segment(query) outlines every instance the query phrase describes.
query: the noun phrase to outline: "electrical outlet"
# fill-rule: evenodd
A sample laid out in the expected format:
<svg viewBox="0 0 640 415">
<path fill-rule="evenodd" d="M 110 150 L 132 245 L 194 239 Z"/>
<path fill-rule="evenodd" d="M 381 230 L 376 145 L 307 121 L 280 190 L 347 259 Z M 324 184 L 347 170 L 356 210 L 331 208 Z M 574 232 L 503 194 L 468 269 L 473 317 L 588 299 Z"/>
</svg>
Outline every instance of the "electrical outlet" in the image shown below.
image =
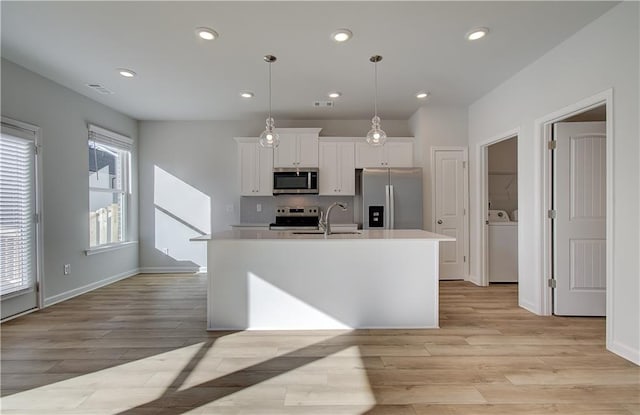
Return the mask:
<svg viewBox="0 0 640 415">
<path fill-rule="evenodd" d="M 66 275 L 70 275 L 70 264 L 64 264 L 63 269 L 63 274 Z"/>
<path fill-rule="evenodd" d="M 259 203 L 257 203 L 256 206 L 256 211 L 258 212 L 262 212 L 262 205 Z"/>
</svg>

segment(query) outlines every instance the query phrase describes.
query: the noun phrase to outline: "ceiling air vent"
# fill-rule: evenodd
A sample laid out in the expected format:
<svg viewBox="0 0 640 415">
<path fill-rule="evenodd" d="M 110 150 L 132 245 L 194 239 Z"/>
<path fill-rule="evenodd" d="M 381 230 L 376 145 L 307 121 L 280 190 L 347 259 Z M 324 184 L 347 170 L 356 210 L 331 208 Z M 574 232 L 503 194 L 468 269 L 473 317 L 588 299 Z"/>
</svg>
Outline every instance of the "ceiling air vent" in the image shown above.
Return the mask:
<svg viewBox="0 0 640 415">
<path fill-rule="evenodd" d="M 329 100 L 327 101 L 314 101 L 313 103 L 313 107 L 318 108 L 333 108 L 334 104 L 334 102 Z"/>
<path fill-rule="evenodd" d="M 106 95 L 110 94 L 114 94 L 114 92 L 99 84 L 86 84 L 86 86 L 92 89 L 101 94 L 105 94 Z"/>
</svg>

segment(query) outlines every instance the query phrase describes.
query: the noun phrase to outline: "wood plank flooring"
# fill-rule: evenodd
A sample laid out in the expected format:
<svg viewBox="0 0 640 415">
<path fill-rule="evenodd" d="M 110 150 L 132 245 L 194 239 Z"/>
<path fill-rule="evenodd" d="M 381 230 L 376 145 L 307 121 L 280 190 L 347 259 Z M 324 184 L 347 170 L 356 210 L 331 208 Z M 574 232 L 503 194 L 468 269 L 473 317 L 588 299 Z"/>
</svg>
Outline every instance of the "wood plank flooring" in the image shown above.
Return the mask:
<svg viewBox="0 0 640 415">
<path fill-rule="evenodd" d="M 605 320 L 600 318 L 539 317 L 517 307 L 517 285 L 496 285 L 484 289 L 465 282 L 442 282 L 440 296 L 441 329 L 273 332 L 205 332 L 205 277 L 189 275 L 139 275 L 1 325 L 1 414 L 328 414 L 409 414 L 413 415 L 502 414 L 574 414 L 589 415 L 640 414 L 640 368 L 604 349 Z"/>
</svg>

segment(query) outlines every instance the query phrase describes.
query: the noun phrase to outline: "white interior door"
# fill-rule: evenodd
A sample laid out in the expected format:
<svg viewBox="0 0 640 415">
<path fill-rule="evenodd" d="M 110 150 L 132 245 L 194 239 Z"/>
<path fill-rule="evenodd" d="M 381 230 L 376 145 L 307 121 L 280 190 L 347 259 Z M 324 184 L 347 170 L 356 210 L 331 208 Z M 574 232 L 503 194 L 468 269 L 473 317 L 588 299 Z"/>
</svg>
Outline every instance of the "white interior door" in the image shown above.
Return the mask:
<svg viewBox="0 0 640 415">
<path fill-rule="evenodd" d="M 433 171 L 435 188 L 434 201 L 435 208 L 434 213 L 434 232 L 456 238 L 456 242 L 440 242 L 440 279 L 464 279 L 466 272 L 465 236 L 466 196 L 466 155 L 463 149 L 458 150 L 434 150 L 434 167 Z"/>
<path fill-rule="evenodd" d="M 556 287 L 554 294 L 554 313 L 560 315 L 605 316 L 606 266 L 606 225 L 606 122 L 585 122 L 583 123 L 554 123 L 554 137 L 557 143 L 554 161 L 555 183 L 554 195 L 556 215 L 554 222 L 554 256 Z"/>
<path fill-rule="evenodd" d="M 36 254 L 37 243 L 36 206 L 36 173 L 35 132 L 7 123 L 3 120 L 0 142 L 0 270 L 1 317 L 3 319 L 36 308 L 38 304 L 38 294 L 36 288 L 37 265 Z"/>
</svg>

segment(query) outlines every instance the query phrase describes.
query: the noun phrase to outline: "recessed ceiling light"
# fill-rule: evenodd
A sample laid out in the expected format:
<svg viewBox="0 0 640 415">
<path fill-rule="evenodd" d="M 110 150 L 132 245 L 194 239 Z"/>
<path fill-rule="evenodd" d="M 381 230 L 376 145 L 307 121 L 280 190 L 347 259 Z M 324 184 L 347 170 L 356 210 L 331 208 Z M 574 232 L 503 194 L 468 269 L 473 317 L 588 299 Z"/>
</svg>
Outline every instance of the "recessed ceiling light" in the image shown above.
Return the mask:
<svg viewBox="0 0 640 415">
<path fill-rule="evenodd" d="M 254 93 L 249 91 L 244 91 L 240 93 L 240 96 L 243 98 L 252 98 L 254 97 Z"/>
<path fill-rule="evenodd" d="M 335 91 L 336 92 L 331 92 L 327 95 L 331 98 L 338 98 L 342 95 L 341 92 Z"/>
<path fill-rule="evenodd" d="M 342 43 L 348 41 L 353 35 L 353 34 L 350 30 L 346 29 L 338 29 L 332 33 L 331 37 L 335 42 Z"/>
<path fill-rule="evenodd" d="M 219 36 L 217 32 L 212 29 L 205 27 L 198 27 L 200 28 L 196 28 L 196 32 L 199 37 L 205 40 L 213 40 L 217 38 Z"/>
<path fill-rule="evenodd" d="M 122 76 L 128 78 L 132 78 L 136 76 L 136 73 L 133 71 L 129 69 L 123 68 L 118 68 L 118 73 Z"/>
<path fill-rule="evenodd" d="M 416 94 L 416 98 L 421 99 L 425 99 L 430 95 L 429 92 L 427 92 L 421 91 Z"/>
<path fill-rule="evenodd" d="M 489 33 L 489 29 L 485 27 L 479 27 L 471 30 L 466 34 L 466 38 L 471 41 L 480 39 L 484 37 Z"/>
</svg>

